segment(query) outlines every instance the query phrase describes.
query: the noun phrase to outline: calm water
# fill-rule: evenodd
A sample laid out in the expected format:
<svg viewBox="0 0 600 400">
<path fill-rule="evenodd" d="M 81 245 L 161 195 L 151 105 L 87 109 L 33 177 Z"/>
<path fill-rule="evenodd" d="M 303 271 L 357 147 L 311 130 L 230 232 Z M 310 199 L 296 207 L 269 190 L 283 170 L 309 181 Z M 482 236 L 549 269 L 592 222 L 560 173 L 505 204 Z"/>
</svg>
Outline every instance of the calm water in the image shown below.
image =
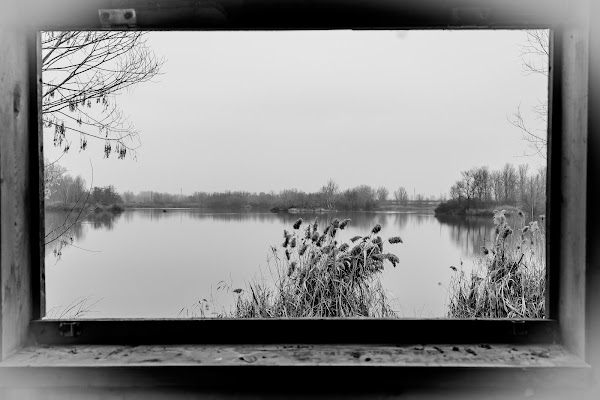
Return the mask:
<svg viewBox="0 0 600 400">
<path fill-rule="evenodd" d="M 136 209 L 117 215 L 105 213 L 89 217 L 72 228 L 73 245 L 64 246 L 60 259 L 53 254 L 57 241 L 48 245 L 46 251 L 46 273 L 47 307 L 51 317 L 59 317 L 68 306 L 85 299 L 85 307 L 90 309 L 85 317 L 175 317 L 198 315 L 198 304 L 205 299 L 212 307 L 230 309 L 235 297 L 230 290 L 246 287 L 245 282 L 255 279 L 269 279 L 268 257 L 270 245 L 281 246 L 283 229 L 288 229 L 299 216 L 312 221 L 316 215 L 297 215 L 265 213 L 213 213 L 195 210 L 178 210 Z M 400 264 L 395 268 L 388 266 L 381 276 L 384 286 L 394 299 L 394 308 L 404 317 L 441 317 L 445 316 L 446 288 L 452 274 L 451 265 L 468 270 L 472 267 L 474 252 L 479 252 L 492 227 L 491 218 L 461 217 L 436 218 L 433 214 L 407 213 L 350 212 L 318 216 L 321 229 L 326 220 L 333 218 L 352 218 L 348 230 L 340 231 L 340 239 L 346 241 L 353 236 L 367 234 L 375 224 L 382 224 L 382 238 L 399 235 L 405 243 L 385 246 L 400 258 Z M 67 213 L 46 211 L 46 231 L 64 222 Z"/>
</svg>

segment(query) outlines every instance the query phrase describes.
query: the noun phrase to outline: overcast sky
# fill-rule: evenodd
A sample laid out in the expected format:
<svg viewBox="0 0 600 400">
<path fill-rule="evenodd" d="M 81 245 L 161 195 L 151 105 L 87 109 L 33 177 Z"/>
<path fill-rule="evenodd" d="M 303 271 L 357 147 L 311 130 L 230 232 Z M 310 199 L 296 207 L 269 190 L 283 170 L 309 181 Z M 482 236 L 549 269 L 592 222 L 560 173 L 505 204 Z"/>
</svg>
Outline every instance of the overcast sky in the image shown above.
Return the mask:
<svg viewBox="0 0 600 400">
<path fill-rule="evenodd" d="M 94 186 L 114 185 L 119 192 L 149 190 L 188 194 L 198 191 L 244 190 L 256 192 L 296 188 L 314 192 L 331 177 L 344 189 L 356 185 L 386 186 L 391 191 L 402 185 L 409 191 L 437 196 L 448 191 L 462 170 L 485 164 L 494 170 L 506 163 L 528 163 L 534 168 L 546 164 L 542 158 L 521 156 L 528 151 L 519 131 L 507 119 L 519 105 L 526 119 L 534 128 L 544 128 L 529 109 L 547 98 L 547 81 L 544 76 L 524 74 L 519 46 L 526 40 L 524 31 L 313 31 L 305 32 L 151 32 L 148 42 L 158 56 L 167 59 L 160 76 L 118 96 L 117 101 L 141 133 L 137 159 L 118 160 L 115 154 L 103 160 L 103 143 L 90 140 L 87 150 L 79 153 L 76 145 L 59 161 L 74 174 L 80 174 L 89 182 L 92 159 Z M 52 161 L 61 151 L 52 147 L 52 135 L 46 135 L 45 153 Z"/>
</svg>

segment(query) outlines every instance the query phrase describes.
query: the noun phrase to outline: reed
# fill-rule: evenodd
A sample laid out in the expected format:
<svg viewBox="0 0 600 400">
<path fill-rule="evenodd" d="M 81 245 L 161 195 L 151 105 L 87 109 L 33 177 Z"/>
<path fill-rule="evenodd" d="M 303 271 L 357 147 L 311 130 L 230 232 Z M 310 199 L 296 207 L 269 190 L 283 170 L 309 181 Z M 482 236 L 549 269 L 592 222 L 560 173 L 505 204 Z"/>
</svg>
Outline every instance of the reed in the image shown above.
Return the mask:
<svg viewBox="0 0 600 400">
<path fill-rule="evenodd" d="M 284 231 L 284 241 L 281 250 L 272 246 L 269 261 L 272 279 L 270 283 L 264 280 L 248 283 L 247 289 L 239 292 L 232 317 L 243 318 L 300 317 L 392 317 L 396 316 L 378 276 L 387 263 L 395 266 L 400 262 L 396 255 L 385 252 L 383 240 L 377 234 L 382 228 L 378 225 L 366 236 L 353 239 L 352 244 L 340 243 L 336 240 L 339 230 L 344 230 L 351 221 L 347 219 L 342 221 L 335 219 L 320 233 L 316 219 L 313 224 L 306 224 L 300 219 L 294 223 L 292 232 Z M 399 237 L 390 238 L 389 243 L 393 244 L 402 242 Z"/>
<path fill-rule="evenodd" d="M 482 253 L 471 272 L 466 274 L 461 270 L 456 270 L 449 286 L 448 316 L 456 318 L 545 318 L 545 231 L 538 221 L 525 222 L 525 214 L 519 210 L 517 214 L 517 228 L 513 230 L 509 224 L 504 211 L 494 210 L 493 217 L 495 231 L 490 246 L 482 246 Z M 545 216 L 541 216 L 542 223 Z"/>
</svg>

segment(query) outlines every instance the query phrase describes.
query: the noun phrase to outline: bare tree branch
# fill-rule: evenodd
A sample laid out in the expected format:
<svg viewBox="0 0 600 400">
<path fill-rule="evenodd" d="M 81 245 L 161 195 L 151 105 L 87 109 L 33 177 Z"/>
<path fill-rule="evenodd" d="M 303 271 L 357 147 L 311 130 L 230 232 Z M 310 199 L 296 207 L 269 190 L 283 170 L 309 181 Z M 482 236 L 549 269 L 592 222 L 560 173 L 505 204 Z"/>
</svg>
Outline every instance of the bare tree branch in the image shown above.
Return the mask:
<svg viewBox="0 0 600 400">
<path fill-rule="evenodd" d="M 160 71 L 165 61 L 157 57 L 147 44 L 146 33 L 126 31 L 83 31 L 53 32 L 42 33 L 43 90 L 42 99 L 42 112 L 45 129 L 53 129 L 54 145 L 68 151 L 72 140 L 66 140 L 67 132 L 71 131 L 80 135 L 80 150 L 86 150 L 88 137 L 106 141 L 104 150 L 106 158 L 115 150 L 121 159 L 129 154 L 135 157 L 135 151 L 139 146 L 139 134 L 127 117 L 117 105 L 116 96 L 124 90 L 143 82 L 151 81 Z M 114 149 L 110 142 L 116 143 Z"/>
<path fill-rule="evenodd" d="M 526 74 L 540 74 L 548 78 L 549 70 L 549 30 L 526 30 L 526 41 L 520 45 L 520 53 L 523 69 Z M 548 100 L 545 99 L 531 109 L 536 115 L 536 119 L 544 127 L 539 129 L 533 129 L 525 120 L 521 112 L 520 105 L 508 120 L 510 123 L 521 131 L 523 140 L 526 141 L 533 153 L 528 155 L 538 155 L 545 159 L 547 154 L 547 131 L 546 127 L 548 118 Z"/>
</svg>

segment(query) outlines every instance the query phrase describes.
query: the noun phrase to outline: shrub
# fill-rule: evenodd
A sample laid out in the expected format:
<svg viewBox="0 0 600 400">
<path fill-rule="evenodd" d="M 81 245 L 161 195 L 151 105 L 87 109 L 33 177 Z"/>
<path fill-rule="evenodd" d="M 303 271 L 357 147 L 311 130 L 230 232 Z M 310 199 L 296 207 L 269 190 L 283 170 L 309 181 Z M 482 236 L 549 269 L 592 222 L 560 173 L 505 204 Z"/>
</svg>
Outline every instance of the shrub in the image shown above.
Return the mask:
<svg viewBox="0 0 600 400">
<path fill-rule="evenodd" d="M 545 232 L 537 221 L 532 221 L 528 224 L 525 223 L 525 215 L 521 210 L 517 214 L 520 226 L 515 232 L 509 225 L 504 211 L 494 211 L 493 219 L 495 228 L 492 246 L 482 248 L 483 253 L 472 272 L 466 276 L 463 271 L 455 271 L 456 275 L 452 278 L 449 289 L 449 316 L 457 318 L 543 318 L 545 314 Z"/>
<path fill-rule="evenodd" d="M 465 214 L 467 210 L 467 206 L 456 199 L 452 199 L 445 202 L 441 202 L 434 210 L 435 214 L 454 215 L 460 215 Z"/>
<path fill-rule="evenodd" d="M 336 218 L 320 233 L 317 220 L 310 224 L 306 224 L 300 219 L 294 223 L 292 232 L 284 231 L 283 253 L 273 246 L 270 262 L 274 263 L 273 286 L 262 282 L 255 282 L 248 285 L 248 290 L 237 289 L 238 298 L 233 316 L 241 318 L 268 317 L 395 317 L 378 276 L 386 263 L 396 266 L 399 262 L 398 256 L 384 251 L 384 242 L 378 234 L 382 227 L 378 224 L 364 237 L 359 236 L 353 237 L 349 243 L 339 243 L 336 239 L 337 233 L 348 225 L 349 219 L 340 221 Z M 388 240 L 391 244 L 403 242 L 399 237 L 393 237 Z"/>
</svg>

